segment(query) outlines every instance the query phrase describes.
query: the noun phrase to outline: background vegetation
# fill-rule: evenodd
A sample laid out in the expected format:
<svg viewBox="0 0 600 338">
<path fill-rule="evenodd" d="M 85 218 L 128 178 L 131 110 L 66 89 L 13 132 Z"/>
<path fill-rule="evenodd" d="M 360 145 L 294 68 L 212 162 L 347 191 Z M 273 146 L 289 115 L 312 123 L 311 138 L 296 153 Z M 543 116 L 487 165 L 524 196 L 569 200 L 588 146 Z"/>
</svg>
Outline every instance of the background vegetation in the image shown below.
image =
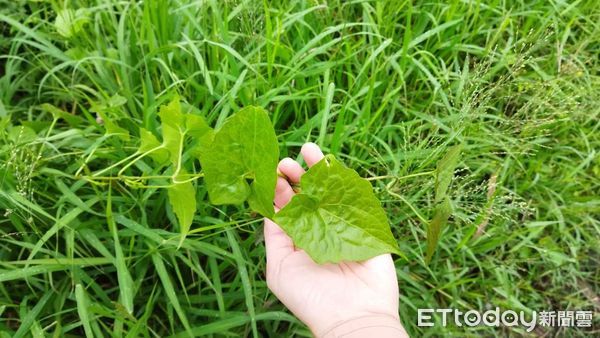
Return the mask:
<svg viewBox="0 0 600 338">
<path fill-rule="evenodd" d="M 241 207 L 215 207 L 200 201 L 190 236 L 181 244 L 165 189 L 140 189 L 138 178 L 90 179 L 92 175 L 133 154 L 139 143 L 139 125 L 157 133 L 157 108 L 177 93 L 216 127 L 239 108 L 253 103 L 267 108 L 278 132 L 282 154 L 296 158 L 302 142 L 314 141 L 372 181 L 393 225 L 393 231 L 407 259 L 395 257 L 401 288 L 401 317 L 409 333 L 418 336 L 540 335 L 591 336 L 598 333 L 600 279 L 599 222 L 600 3 L 596 1 L 263 1 L 19 1 L 0 0 L 0 336 L 83 336 L 145 337 L 186 336 L 186 326 L 197 336 L 309 336 L 309 331 L 283 307 L 266 288 L 262 221 Z M 416 308 L 486 309 L 496 307 L 517 310 L 594 310 L 596 321 L 594 329 L 539 328 L 529 335 L 520 328 L 416 327 Z M 434 168 L 452 144 L 465 144 L 450 192 L 454 212 L 441 235 L 436 253 L 428 264 L 425 260 L 427 222 L 433 215 Z M 123 172 L 131 177 L 152 173 L 151 161 L 141 160 Z M 196 180 L 198 199 L 207 201 L 201 178 Z M 107 121 L 97 120 L 96 111 L 105 114 Z"/>
</svg>

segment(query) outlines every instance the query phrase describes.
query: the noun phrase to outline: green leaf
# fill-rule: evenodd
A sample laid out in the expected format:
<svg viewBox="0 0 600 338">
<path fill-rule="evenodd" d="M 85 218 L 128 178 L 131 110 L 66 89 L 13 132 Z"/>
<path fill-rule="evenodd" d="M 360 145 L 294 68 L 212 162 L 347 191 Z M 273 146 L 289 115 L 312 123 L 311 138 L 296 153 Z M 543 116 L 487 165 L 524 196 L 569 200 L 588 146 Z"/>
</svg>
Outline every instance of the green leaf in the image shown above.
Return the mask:
<svg viewBox="0 0 600 338">
<path fill-rule="evenodd" d="M 48 129 L 52 124 L 52 122 L 48 121 L 21 121 L 21 125 L 31 128 L 35 133 L 39 133 Z"/>
<path fill-rule="evenodd" d="M 183 113 L 181 104 L 178 96 L 175 96 L 169 104 L 161 106 L 159 113 L 162 125 L 163 143 L 169 153 L 169 157 L 173 165 L 180 168 L 180 163 L 186 136 L 190 136 L 198 143 L 206 142 L 206 140 L 211 140 L 214 132 L 206 122 L 202 116 L 190 113 L 188 114 Z"/>
<path fill-rule="evenodd" d="M 187 136 L 200 140 L 212 133 L 212 130 L 201 116 L 192 114 L 186 114 L 182 112 L 182 106 L 178 96 L 175 96 L 169 104 L 161 106 L 159 113 L 162 125 L 163 143 L 164 149 L 168 150 L 168 157 L 174 166 L 173 185 L 167 189 L 170 203 L 178 219 L 180 227 L 181 239 L 180 245 L 189 231 L 196 209 L 195 190 L 191 182 L 185 182 L 185 170 L 182 163 L 182 156 Z M 146 134 L 144 146 L 149 147 L 156 147 L 159 141 Z M 163 153 L 158 154 L 162 159 Z"/>
<path fill-rule="evenodd" d="M 301 192 L 293 197 L 289 203 L 272 218 L 292 238 L 296 246 L 305 250 L 314 261 L 320 264 L 329 262 L 336 263 L 342 261 L 358 261 L 365 260 L 384 253 L 400 253 L 397 244 L 392 234 L 386 214 L 372 190 L 370 183 L 362 178 L 353 170 L 345 167 L 330 154 L 305 173 L 300 182 Z"/>
<path fill-rule="evenodd" d="M 48 103 L 44 103 L 38 107 L 43 110 L 52 114 L 55 119 L 63 118 L 69 125 L 73 127 L 77 127 L 81 125 L 84 121 L 84 119 L 77 115 L 71 114 L 53 105 Z"/>
<path fill-rule="evenodd" d="M 259 107 L 250 106 L 243 109 L 228 119 L 216 133 L 208 146 L 200 150 L 200 159 L 205 177 L 205 181 L 211 202 L 216 205 L 229 204 L 240 204 L 247 200 L 251 208 L 264 216 L 270 217 L 273 213 L 273 198 L 277 178 L 276 171 L 279 154 L 277 139 L 270 120 L 266 111 Z"/>
<path fill-rule="evenodd" d="M 124 97 L 117 94 L 116 94 L 112 96 L 107 100 L 106 101 L 106 107 L 110 109 L 113 108 L 120 107 L 126 104 L 127 103 L 127 99 Z"/>
<path fill-rule="evenodd" d="M 120 109 L 127 101 L 125 98 L 117 94 L 116 94 L 111 97 L 102 101 L 101 103 L 91 103 L 90 111 L 98 114 L 102 120 L 102 123 L 108 135 L 114 135 L 125 141 L 130 141 L 130 136 L 129 131 L 121 127 L 115 122 L 121 114 L 120 113 Z"/>
<path fill-rule="evenodd" d="M 141 142 L 139 147 L 138 152 L 142 154 L 148 152 L 148 156 L 150 156 L 157 164 L 161 164 L 165 162 L 169 159 L 169 154 L 168 150 L 162 147 L 162 145 L 153 133 L 144 128 L 140 128 L 140 138 Z"/>
<path fill-rule="evenodd" d="M 101 116 L 104 122 L 104 126 L 106 130 L 106 134 L 114 135 L 121 139 L 125 141 L 129 141 L 130 140 L 130 136 L 129 132 L 125 129 L 118 126 L 117 124 L 106 118 L 106 116 L 102 116 L 104 114 L 101 114 Z"/>
<path fill-rule="evenodd" d="M 214 139 L 215 133 L 213 129 L 209 127 L 205 120 L 201 116 L 195 115 L 187 115 L 186 121 L 186 125 L 188 129 L 188 134 L 194 138 L 197 144 L 194 146 L 193 153 L 195 157 L 199 157 L 199 153 L 210 145 Z"/>
<path fill-rule="evenodd" d="M 10 123 L 10 119 L 7 117 L 0 117 L 0 136 L 2 136 L 6 135 Z"/>
<path fill-rule="evenodd" d="M 206 122 L 202 116 L 189 113 L 187 114 L 183 113 L 183 108 L 178 96 L 175 96 L 170 103 L 161 107 L 159 114 L 162 123 L 163 143 L 170 154 L 169 157 L 173 165 L 178 166 L 183 152 L 183 148 L 186 135 L 191 137 L 198 143 L 206 142 L 206 140 L 212 140 L 214 132 Z M 186 107 L 188 111 L 193 109 Z"/>
<path fill-rule="evenodd" d="M 93 102 L 90 108 L 90 111 L 100 113 L 105 113 L 103 114 L 109 113 L 119 115 L 119 109 L 127 103 L 127 99 L 117 94 L 113 95 L 107 99 L 104 99 L 100 102 Z"/>
<path fill-rule="evenodd" d="M 8 135 L 9 139 L 15 143 L 16 145 L 25 144 L 29 143 L 35 140 L 37 136 L 35 132 L 32 128 L 25 126 L 16 126 L 11 129 Z"/>
<path fill-rule="evenodd" d="M 207 124 L 203 117 L 197 115 L 187 114 L 186 117 L 186 124 L 187 134 L 195 138 L 201 138 L 206 134 L 212 132 L 212 128 Z"/>
<path fill-rule="evenodd" d="M 47 290 L 46 294 L 39 299 L 36 304 L 33 308 L 28 310 L 25 317 L 21 318 L 17 332 L 11 337 L 18 338 L 25 337 L 31 327 L 42 311 L 46 305 L 51 296 L 55 294 L 52 290 Z"/>
<path fill-rule="evenodd" d="M 7 116 L 8 115 L 5 107 L 1 99 L 0 100 L 0 118 L 3 118 Z"/>
<path fill-rule="evenodd" d="M 435 206 L 434 215 L 427 227 L 427 245 L 426 262 L 430 261 L 438 244 L 440 236 L 452 212 L 451 204 L 447 195 L 448 189 L 452 181 L 454 175 L 454 171 L 460 158 L 460 153 L 462 149 L 462 143 L 450 148 L 441 160 L 438 161 L 436 171 L 435 194 L 434 202 Z"/>
<path fill-rule="evenodd" d="M 177 217 L 179 222 L 181 237 L 181 241 L 183 241 L 188 232 L 193 221 L 193 217 L 196 211 L 196 199 L 195 197 L 196 193 L 193 184 L 190 182 L 185 182 L 185 177 L 178 177 L 174 180 L 174 184 L 168 188 L 168 197 L 173 210 Z M 182 170 L 182 176 L 184 173 Z"/>
<path fill-rule="evenodd" d="M 56 29 L 59 34 L 66 38 L 70 38 L 80 33 L 83 28 L 83 26 L 89 22 L 88 14 L 86 9 L 79 9 L 75 11 L 68 9 L 63 9 L 58 12 L 56 19 L 54 24 Z"/>
<path fill-rule="evenodd" d="M 448 219 L 452 212 L 452 209 L 450 201 L 446 195 L 441 203 L 437 204 L 436 209 L 435 207 L 434 215 L 427 228 L 427 247 L 426 260 L 428 263 L 431 259 L 439 241 L 440 234 L 447 223 Z"/>
<path fill-rule="evenodd" d="M 159 253 L 154 253 L 151 257 L 155 267 L 157 273 L 161 281 L 162 285 L 170 304 L 168 305 L 173 307 L 184 327 L 187 333 L 191 336 L 191 329 L 188 322 L 187 317 L 180 304 L 178 298 L 178 296 L 164 264 L 162 258 Z"/>
<path fill-rule="evenodd" d="M 87 296 L 81 284 L 76 284 L 75 291 L 75 295 L 77 306 L 77 311 L 84 328 L 84 330 L 86 337 L 94 337 L 92 329 L 90 323 L 90 317 L 88 309 L 89 305 L 88 304 Z"/>
<path fill-rule="evenodd" d="M 129 315 L 133 314 L 134 306 L 134 290 L 132 277 L 127 267 L 120 241 L 117 227 L 112 210 L 112 195 L 110 187 L 107 200 L 106 217 L 109 228 L 112 233 L 115 253 L 114 264 L 117 271 L 117 278 L 119 286 L 120 299 L 124 307 Z"/>
<path fill-rule="evenodd" d="M 435 194 L 435 202 L 436 204 L 442 201 L 446 197 L 447 191 L 452 180 L 455 168 L 457 164 L 460 157 L 460 153 L 462 148 L 462 144 L 459 144 L 450 148 L 443 158 L 438 162 L 436 171 Z"/>
</svg>

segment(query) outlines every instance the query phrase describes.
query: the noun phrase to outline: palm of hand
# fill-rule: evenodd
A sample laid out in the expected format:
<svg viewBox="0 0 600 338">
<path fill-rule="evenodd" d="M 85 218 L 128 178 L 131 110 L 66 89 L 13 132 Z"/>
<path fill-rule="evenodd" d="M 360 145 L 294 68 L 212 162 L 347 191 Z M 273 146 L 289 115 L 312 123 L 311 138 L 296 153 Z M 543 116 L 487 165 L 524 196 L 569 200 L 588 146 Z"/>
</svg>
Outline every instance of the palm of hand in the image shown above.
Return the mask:
<svg viewBox="0 0 600 338">
<path fill-rule="evenodd" d="M 372 315 L 387 315 L 398 319 L 398 287 L 394 264 L 390 254 L 385 254 L 363 262 L 346 262 L 338 264 L 317 264 L 302 250 L 295 248 L 291 240 L 280 227 L 270 220 L 265 219 L 265 236 L 267 251 L 267 282 L 270 288 L 275 294 L 299 319 L 308 324 L 313 332 L 322 333 L 336 323 L 349 319 Z M 276 208 L 283 208 L 295 193 L 289 182 L 298 183 L 304 171 L 298 163 L 290 159 L 283 159 L 277 169 L 289 179 L 278 178 L 275 200 Z M 315 144 L 307 144 L 302 149 L 302 155 L 310 167 L 324 156 Z"/>
</svg>

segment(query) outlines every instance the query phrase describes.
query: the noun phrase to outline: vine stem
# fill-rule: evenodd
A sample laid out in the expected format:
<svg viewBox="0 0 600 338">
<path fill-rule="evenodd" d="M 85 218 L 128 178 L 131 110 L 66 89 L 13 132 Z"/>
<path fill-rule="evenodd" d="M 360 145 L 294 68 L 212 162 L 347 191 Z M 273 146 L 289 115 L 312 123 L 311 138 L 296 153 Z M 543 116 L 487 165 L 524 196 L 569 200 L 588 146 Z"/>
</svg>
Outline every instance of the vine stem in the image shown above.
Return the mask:
<svg viewBox="0 0 600 338">
<path fill-rule="evenodd" d="M 424 176 L 431 175 L 435 173 L 435 171 L 425 171 L 427 172 L 423 172 L 402 176 L 389 175 L 370 177 L 366 178 L 367 181 L 373 181 L 387 179 L 392 179 L 401 180 L 420 176 Z"/>
<path fill-rule="evenodd" d="M 102 176 L 98 177 L 90 176 L 81 176 L 77 177 L 87 181 L 94 184 L 107 184 L 105 183 L 99 183 L 105 181 L 126 181 L 131 180 L 154 179 L 174 179 L 171 175 L 165 176 L 167 175 L 140 176 L 131 176 L 122 175 L 118 176 Z M 198 174 L 184 174 L 179 177 L 191 177 L 187 179 L 180 181 L 173 181 L 173 184 L 169 185 L 139 185 L 138 188 L 148 189 L 169 188 L 175 185 L 184 183 L 191 182 L 205 176 L 203 172 Z"/>
<path fill-rule="evenodd" d="M 401 195 L 388 190 L 387 193 L 399 199 L 403 202 L 409 206 L 409 207 L 424 225 L 428 225 L 429 222 L 422 216 L 412 204 Z"/>
<path fill-rule="evenodd" d="M 133 158 L 139 154 L 138 152 L 135 153 L 121 160 L 116 163 L 93 174 L 95 177 L 95 175 L 99 175 L 116 167 L 124 163 Z M 79 169 L 75 176 L 80 176 L 78 175 L 80 171 Z"/>
<path fill-rule="evenodd" d="M 90 180 L 110 180 L 139 179 L 171 179 L 173 175 L 160 175 L 140 176 L 136 176 L 120 175 L 118 176 L 79 176 L 80 178 Z M 183 174 L 179 176 L 186 177 L 191 177 L 191 180 L 193 180 L 204 176 L 204 173 L 200 173 L 196 174 Z"/>
<path fill-rule="evenodd" d="M 181 170 L 182 158 L 183 147 L 185 135 L 187 134 L 187 128 L 183 133 L 180 127 L 179 129 L 180 137 L 180 139 L 178 153 L 178 159 L 176 169 L 172 176 L 172 178 L 175 183 L 179 183 L 176 179 L 179 174 L 180 170 Z"/>
<path fill-rule="evenodd" d="M 141 154 L 135 158 L 121 169 L 118 173 L 118 176 L 121 176 L 124 171 L 131 166 L 144 157 L 151 153 L 165 147 L 162 143 L 161 145 L 147 151 L 143 153 L 136 152 L 134 155 Z"/>
</svg>

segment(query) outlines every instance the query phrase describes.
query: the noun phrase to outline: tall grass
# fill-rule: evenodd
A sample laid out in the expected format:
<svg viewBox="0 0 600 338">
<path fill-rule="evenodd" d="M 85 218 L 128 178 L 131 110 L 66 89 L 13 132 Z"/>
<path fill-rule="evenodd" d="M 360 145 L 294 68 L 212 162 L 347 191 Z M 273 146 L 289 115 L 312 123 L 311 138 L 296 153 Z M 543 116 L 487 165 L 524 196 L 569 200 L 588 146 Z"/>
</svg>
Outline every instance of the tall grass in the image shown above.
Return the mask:
<svg viewBox="0 0 600 338">
<path fill-rule="evenodd" d="M 283 156 L 297 157 L 300 144 L 313 140 L 371 180 L 384 204 L 406 259 L 395 259 L 402 294 L 400 314 L 409 333 L 419 336 L 459 335 L 464 336 L 526 334 L 521 328 L 449 327 L 419 328 L 416 324 L 417 308 L 485 309 L 492 306 L 525 311 L 594 309 L 598 318 L 600 207 L 599 127 L 600 97 L 600 7 L 597 2 L 441 1 L 113 1 L 19 1 L 0 8 L 0 324 L 0 333 L 7 337 L 52 335 L 57 336 L 309 336 L 309 331 L 282 306 L 265 286 L 262 222 L 242 207 L 216 207 L 201 201 L 190 234 L 179 248 L 179 235 L 164 190 L 136 188 L 136 181 L 85 179 L 93 173 L 109 168 L 136 152 L 140 125 L 156 133 L 158 107 L 176 92 L 216 127 L 241 107 L 253 104 L 267 107 L 278 132 Z M 433 170 L 450 146 L 463 143 L 463 153 L 450 192 L 454 212 L 441 235 L 436 253 L 429 264 L 425 259 L 427 222 L 433 216 L 434 182 Z M 96 121 L 98 108 L 132 136 L 128 140 L 106 132 L 105 125 Z M 591 335 L 586 329 L 537 328 L 533 335 Z M 151 162 L 138 161 L 124 172 L 130 176 L 153 173 Z M 206 200 L 206 191 L 199 180 L 198 201 Z"/>
</svg>

